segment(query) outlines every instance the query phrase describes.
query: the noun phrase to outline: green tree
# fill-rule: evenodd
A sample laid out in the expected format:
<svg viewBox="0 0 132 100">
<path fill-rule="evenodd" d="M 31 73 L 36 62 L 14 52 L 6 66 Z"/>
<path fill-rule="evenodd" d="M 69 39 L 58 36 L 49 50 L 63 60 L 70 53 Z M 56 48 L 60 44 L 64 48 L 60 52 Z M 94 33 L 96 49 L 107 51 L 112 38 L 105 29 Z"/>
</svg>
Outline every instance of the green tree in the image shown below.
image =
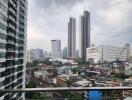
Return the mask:
<svg viewBox="0 0 132 100">
<path fill-rule="evenodd" d="M 74 74 L 78 72 L 78 69 L 76 68 L 72 68 L 71 70 L 73 73 Z"/>
<path fill-rule="evenodd" d="M 34 81 L 33 80 L 31 81 L 27 84 L 26 83 L 26 88 L 36 88 L 36 85 Z M 26 92 L 25 97 L 26 95 L 26 98 L 30 99 L 35 95 L 34 92 Z"/>
</svg>

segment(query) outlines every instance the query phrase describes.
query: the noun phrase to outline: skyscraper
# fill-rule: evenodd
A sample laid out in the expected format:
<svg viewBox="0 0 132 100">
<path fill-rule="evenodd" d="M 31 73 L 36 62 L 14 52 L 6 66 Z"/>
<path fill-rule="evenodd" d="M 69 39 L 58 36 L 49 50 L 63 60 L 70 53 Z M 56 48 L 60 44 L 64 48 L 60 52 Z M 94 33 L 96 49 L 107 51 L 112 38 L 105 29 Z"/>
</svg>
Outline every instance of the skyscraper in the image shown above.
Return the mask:
<svg viewBox="0 0 132 100">
<path fill-rule="evenodd" d="M 29 0 L 0 0 L 0 89 L 10 89 L 21 88 L 25 88 L 25 78 L 26 52 L 26 37 L 27 37 L 26 33 L 27 29 L 27 1 Z M 24 98 L 24 93 L 4 93 L 6 94 L 0 93 L 0 100 L 23 100 Z"/>
<path fill-rule="evenodd" d="M 89 48 L 90 46 L 90 12 L 86 11 L 85 10 L 83 16 L 81 16 L 81 57 L 83 61 L 86 61 L 86 48 Z"/>
<path fill-rule="evenodd" d="M 68 23 L 68 57 L 75 58 L 76 54 L 76 22 L 75 18 L 71 17 Z"/>
<path fill-rule="evenodd" d="M 51 40 L 51 43 L 52 55 L 53 58 L 60 58 L 61 56 L 61 40 Z"/>
</svg>

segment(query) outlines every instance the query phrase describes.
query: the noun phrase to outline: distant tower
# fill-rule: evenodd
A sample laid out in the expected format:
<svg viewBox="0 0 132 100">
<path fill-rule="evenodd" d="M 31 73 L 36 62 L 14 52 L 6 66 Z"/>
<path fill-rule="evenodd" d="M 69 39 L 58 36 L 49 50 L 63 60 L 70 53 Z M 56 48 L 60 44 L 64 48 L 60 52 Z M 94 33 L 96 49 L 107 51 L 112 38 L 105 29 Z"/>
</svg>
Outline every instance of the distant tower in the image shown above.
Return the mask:
<svg viewBox="0 0 132 100">
<path fill-rule="evenodd" d="M 71 17 L 68 23 L 68 57 L 75 58 L 76 54 L 76 22 L 75 18 Z"/>
<path fill-rule="evenodd" d="M 61 56 L 61 40 L 51 40 L 51 43 L 52 55 L 53 58 L 60 58 Z"/>
<path fill-rule="evenodd" d="M 65 47 L 62 52 L 63 56 L 63 58 L 67 58 L 67 47 Z"/>
<path fill-rule="evenodd" d="M 131 55 L 131 49 L 130 44 L 127 43 L 124 48 L 126 51 L 126 59 L 129 60 Z"/>
<path fill-rule="evenodd" d="M 86 11 L 85 10 L 83 16 L 81 16 L 81 57 L 83 61 L 86 61 L 86 48 L 89 48 L 90 46 L 90 12 Z"/>
</svg>

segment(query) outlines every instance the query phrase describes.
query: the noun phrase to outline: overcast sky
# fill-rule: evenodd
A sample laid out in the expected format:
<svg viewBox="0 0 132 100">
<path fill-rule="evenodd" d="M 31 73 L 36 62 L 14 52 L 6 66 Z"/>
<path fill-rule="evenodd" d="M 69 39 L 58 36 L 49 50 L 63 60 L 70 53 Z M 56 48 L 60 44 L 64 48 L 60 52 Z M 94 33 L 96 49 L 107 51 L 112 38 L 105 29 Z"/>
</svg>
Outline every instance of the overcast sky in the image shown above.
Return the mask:
<svg viewBox="0 0 132 100">
<path fill-rule="evenodd" d="M 90 12 L 91 16 L 91 34 L 91 44 L 100 45 L 98 44 L 118 45 L 125 45 L 123 44 L 128 43 L 132 44 L 132 0 L 29 0 L 28 5 L 28 33 L 27 31 L 28 36 L 27 41 L 28 49 L 35 48 L 42 48 L 42 49 L 50 51 L 51 47 L 51 39 L 60 39 L 62 42 L 62 48 L 66 46 L 67 46 L 67 31 L 68 25 L 67 25 L 70 16 L 75 17 L 77 22 L 76 29 L 77 27 L 77 48 L 79 48 L 79 24 L 80 20 L 79 19 L 81 14 L 82 16 L 84 9 L 84 8 Z"/>
</svg>

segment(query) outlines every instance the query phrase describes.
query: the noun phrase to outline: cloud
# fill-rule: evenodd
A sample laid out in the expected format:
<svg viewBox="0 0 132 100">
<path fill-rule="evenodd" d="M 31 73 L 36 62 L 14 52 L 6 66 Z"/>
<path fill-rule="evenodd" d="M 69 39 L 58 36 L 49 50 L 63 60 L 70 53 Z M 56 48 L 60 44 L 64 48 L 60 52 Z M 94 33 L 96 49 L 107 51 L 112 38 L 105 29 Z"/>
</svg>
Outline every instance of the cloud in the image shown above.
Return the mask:
<svg viewBox="0 0 132 100">
<path fill-rule="evenodd" d="M 50 50 L 50 40 L 53 39 L 61 39 L 62 41 L 62 47 L 66 46 L 67 44 L 67 24 L 70 16 L 72 16 L 76 18 L 77 24 L 76 26 L 77 30 L 77 48 L 79 48 L 79 36 L 80 32 L 79 21 L 80 15 L 82 15 L 84 8 L 89 11 L 90 11 L 91 17 L 91 37 L 92 39 L 91 44 L 93 43 L 98 45 L 99 44 L 121 45 L 127 42 L 131 44 L 132 44 L 132 40 L 129 38 L 132 37 L 132 13 L 131 15 L 132 7 L 132 1 L 130 0 L 108 0 L 110 1 L 102 0 L 29 0 L 28 21 L 28 48 L 42 48 L 48 50 Z"/>
</svg>

